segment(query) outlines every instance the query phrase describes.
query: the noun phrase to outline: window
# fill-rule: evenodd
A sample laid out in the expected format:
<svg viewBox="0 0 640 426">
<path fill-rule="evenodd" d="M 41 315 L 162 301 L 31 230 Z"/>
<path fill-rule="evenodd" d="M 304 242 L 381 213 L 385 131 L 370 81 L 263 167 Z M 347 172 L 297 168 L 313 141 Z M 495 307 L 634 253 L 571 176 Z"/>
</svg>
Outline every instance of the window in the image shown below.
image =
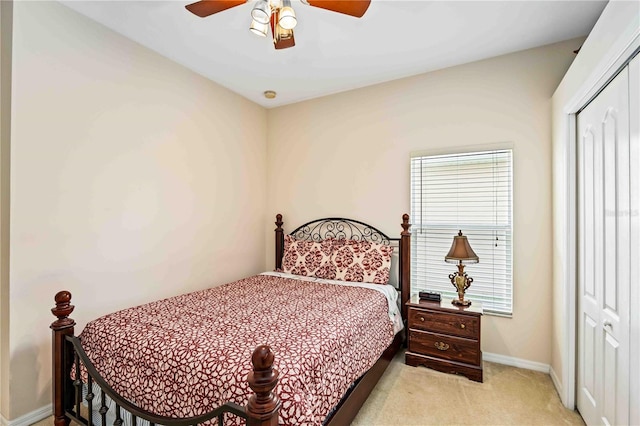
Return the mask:
<svg viewBox="0 0 640 426">
<path fill-rule="evenodd" d="M 443 299 L 457 297 L 448 275 L 456 271 L 456 265 L 445 263 L 444 258 L 452 244 L 453 238 L 460 229 L 466 237 L 481 262 L 465 266 L 465 271 L 474 281 L 466 292 L 467 298 L 481 302 L 485 311 L 498 314 L 511 315 L 512 311 L 512 150 L 503 150 L 431 156 L 411 156 L 411 207 L 412 223 L 411 280 L 413 293 L 424 290 L 442 292 Z"/>
</svg>

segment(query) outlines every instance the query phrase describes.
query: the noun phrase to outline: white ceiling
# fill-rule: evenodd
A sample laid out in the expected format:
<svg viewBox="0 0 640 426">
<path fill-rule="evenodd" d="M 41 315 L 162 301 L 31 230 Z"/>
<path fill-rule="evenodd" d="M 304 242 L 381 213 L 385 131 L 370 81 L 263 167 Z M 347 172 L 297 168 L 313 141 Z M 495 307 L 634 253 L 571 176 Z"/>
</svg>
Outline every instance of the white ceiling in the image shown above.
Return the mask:
<svg viewBox="0 0 640 426">
<path fill-rule="evenodd" d="M 270 38 L 261 38 L 249 32 L 251 0 L 246 4 L 201 19 L 187 11 L 183 6 L 193 1 L 62 1 L 65 5 L 265 107 L 274 107 L 512 52 L 587 35 L 606 5 L 606 1 L 581 0 L 425 1 L 373 0 L 364 17 L 359 19 L 302 4 L 299 0 L 291 0 L 298 19 L 295 35 L 296 47 L 275 51 Z M 264 99 L 264 90 L 275 90 L 278 96 L 272 100 Z"/>
</svg>

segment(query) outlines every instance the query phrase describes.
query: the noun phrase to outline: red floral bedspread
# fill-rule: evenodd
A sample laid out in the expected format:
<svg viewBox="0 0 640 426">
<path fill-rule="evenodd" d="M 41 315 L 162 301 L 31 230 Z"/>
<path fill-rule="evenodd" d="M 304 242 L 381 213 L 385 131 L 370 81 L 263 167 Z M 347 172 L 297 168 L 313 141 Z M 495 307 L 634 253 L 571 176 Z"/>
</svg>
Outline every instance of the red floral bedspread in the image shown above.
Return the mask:
<svg viewBox="0 0 640 426">
<path fill-rule="evenodd" d="M 388 315 L 388 304 L 384 296 L 375 290 L 295 280 L 275 276 L 259 275 L 218 287 L 175 297 L 120 311 L 90 322 L 80 336 L 83 347 L 99 372 L 116 392 L 140 407 L 156 414 L 175 417 L 188 417 L 204 413 L 227 401 L 245 405 L 250 393 L 246 379 L 251 367 L 251 353 L 260 344 L 269 344 L 275 354 L 274 367 L 280 371 L 280 379 L 275 391 L 282 401 L 280 424 L 320 424 L 340 400 L 351 384 L 373 365 L 393 339 L 393 327 Z M 241 423 L 236 416 L 226 416 L 231 424 Z"/>
</svg>

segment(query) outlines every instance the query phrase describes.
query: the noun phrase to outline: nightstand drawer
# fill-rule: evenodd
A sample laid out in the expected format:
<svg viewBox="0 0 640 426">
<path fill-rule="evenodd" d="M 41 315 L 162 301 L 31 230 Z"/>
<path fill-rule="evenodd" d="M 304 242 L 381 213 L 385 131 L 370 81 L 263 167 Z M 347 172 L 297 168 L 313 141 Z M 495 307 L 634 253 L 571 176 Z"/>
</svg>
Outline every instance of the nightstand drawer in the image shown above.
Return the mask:
<svg viewBox="0 0 640 426">
<path fill-rule="evenodd" d="M 466 315 L 450 314 L 439 312 L 432 312 L 413 308 L 409 310 L 408 319 L 409 328 L 413 328 L 440 333 L 448 334 L 475 339 L 478 339 L 479 318 Z"/>
<path fill-rule="evenodd" d="M 479 343 L 476 341 L 415 330 L 410 329 L 409 334 L 409 351 L 444 359 L 475 365 L 479 365 L 480 361 Z"/>
</svg>

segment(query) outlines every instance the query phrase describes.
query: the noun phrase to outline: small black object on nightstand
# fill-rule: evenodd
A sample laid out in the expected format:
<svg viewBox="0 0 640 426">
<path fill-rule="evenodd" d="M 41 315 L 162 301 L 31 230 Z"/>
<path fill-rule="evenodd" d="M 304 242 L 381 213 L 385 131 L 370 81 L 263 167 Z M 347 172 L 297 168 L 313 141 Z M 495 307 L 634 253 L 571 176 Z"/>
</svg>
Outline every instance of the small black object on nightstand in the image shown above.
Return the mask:
<svg viewBox="0 0 640 426">
<path fill-rule="evenodd" d="M 419 294 L 419 298 L 422 300 L 432 301 L 439 302 L 441 301 L 441 295 L 440 293 L 425 291 L 420 291 Z"/>
</svg>

